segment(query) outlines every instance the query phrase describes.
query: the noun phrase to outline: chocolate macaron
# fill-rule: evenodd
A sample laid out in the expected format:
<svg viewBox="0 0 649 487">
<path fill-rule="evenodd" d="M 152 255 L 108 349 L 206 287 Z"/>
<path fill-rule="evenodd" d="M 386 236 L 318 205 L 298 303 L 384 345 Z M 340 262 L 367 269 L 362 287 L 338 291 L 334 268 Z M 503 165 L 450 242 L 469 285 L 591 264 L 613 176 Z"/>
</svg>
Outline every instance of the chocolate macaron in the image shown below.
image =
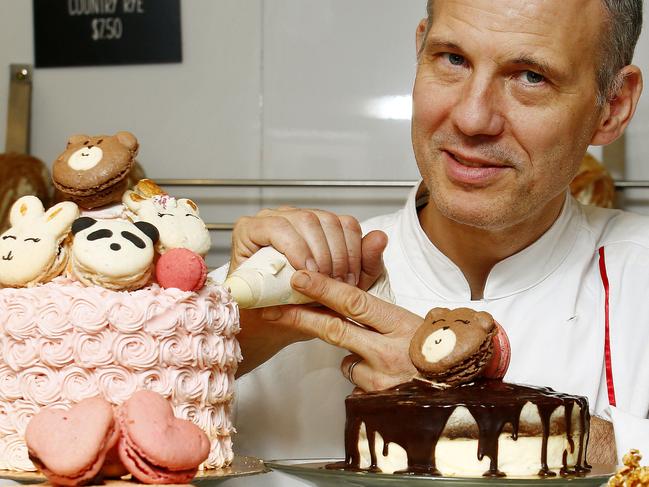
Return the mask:
<svg viewBox="0 0 649 487">
<path fill-rule="evenodd" d="M 127 188 L 128 180 L 128 175 L 134 165 L 138 149 L 138 142 L 135 136 L 129 132 L 122 131 L 112 136 L 106 135 L 93 136 L 83 135 L 74 135 L 69 138 L 66 149 L 54 162 L 52 168 L 52 176 L 53 182 L 60 196 L 65 199 L 73 201 L 83 208 L 91 209 L 120 201 Z"/>
<path fill-rule="evenodd" d="M 454 386 L 470 382 L 483 374 L 487 368 L 493 378 L 504 376 L 509 360 L 508 342 L 502 329 L 489 313 L 476 311 L 468 308 L 449 309 L 445 308 L 433 308 L 426 316 L 423 323 L 413 336 L 410 346 L 410 359 L 424 378 L 443 385 Z M 495 357 L 498 363 L 494 365 L 492 361 Z M 495 344 L 499 345 L 497 356 Z"/>
</svg>

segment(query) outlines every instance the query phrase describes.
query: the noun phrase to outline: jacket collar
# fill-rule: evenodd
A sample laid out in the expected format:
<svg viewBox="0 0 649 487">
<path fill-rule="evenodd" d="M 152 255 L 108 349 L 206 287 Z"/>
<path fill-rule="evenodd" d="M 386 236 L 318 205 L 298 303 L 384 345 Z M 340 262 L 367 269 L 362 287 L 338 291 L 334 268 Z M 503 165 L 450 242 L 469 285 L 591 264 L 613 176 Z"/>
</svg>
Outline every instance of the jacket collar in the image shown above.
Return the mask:
<svg viewBox="0 0 649 487">
<path fill-rule="evenodd" d="M 548 231 L 528 247 L 496 264 L 489 274 L 484 291 L 484 300 L 495 300 L 525 291 L 541 282 L 558 269 L 568 256 L 576 241 L 579 230 L 583 225 L 583 214 L 568 193 L 560 215 Z M 427 195 L 424 185 L 420 183 L 411 191 L 399 224 L 400 243 L 403 252 L 412 268 L 424 282 L 429 283 L 431 290 L 445 300 L 454 301 L 467 301 L 471 299 L 469 284 L 460 269 L 430 241 L 420 225 L 416 209 L 427 201 Z"/>
</svg>

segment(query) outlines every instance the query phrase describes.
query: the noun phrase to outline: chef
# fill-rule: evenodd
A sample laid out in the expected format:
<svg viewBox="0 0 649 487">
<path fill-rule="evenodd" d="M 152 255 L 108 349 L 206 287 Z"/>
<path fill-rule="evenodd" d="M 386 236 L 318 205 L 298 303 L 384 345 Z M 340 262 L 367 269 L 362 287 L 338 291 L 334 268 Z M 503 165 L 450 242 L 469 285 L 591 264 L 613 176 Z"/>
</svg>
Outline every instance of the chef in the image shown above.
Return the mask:
<svg viewBox="0 0 649 487">
<path fill-rule="evenodd" d="M 293 288 L 324 306 L 286 305 L 241 311 L 243 357 L 238 386 L 237 451 L 265 458 L 341 457 L 343 453 L 344 398 L 355 386 L 363 390 L 382 389 L 410 379 L 415 372 L 408 358 L 408 341 L 428 310 L 434 307 L 469 307 L 490 312 L 508 333 L 513 355 L 505 381 L 545 386 L 588 398 L 593 417 L 588 458 L 593 463 L 614 463 L 631 448 L 649 451 L 649 218 L 623 212 L 583 206 L 571 198 L 567 189 L 589 145 L 608 145 L 621 135 L 634 114 L 642 89 L 642 72 L 631 63 L 642 20 L 642 0 L 498 0 L 428 0 L 428 15 L 416 28 L 418 66 L 413 91 L 412 143 L 421 178 L 401 211 L 364 222 L 323 211 L 282 208 L 240 220 L 234 228 L 231 266 L 233 270 L 262 247 L 275 246 L 297 271 L 290 280 Z M 378 280 L 388 277 L 395 304 L 365 292 Z M 273 477 L 259 478 L 262 485 L 272 485 Z M 275 478 L 276 485 L 290 485 L 286 479 Z M 228 268 L 216 272 L 223 279 Z"/>
</svg>

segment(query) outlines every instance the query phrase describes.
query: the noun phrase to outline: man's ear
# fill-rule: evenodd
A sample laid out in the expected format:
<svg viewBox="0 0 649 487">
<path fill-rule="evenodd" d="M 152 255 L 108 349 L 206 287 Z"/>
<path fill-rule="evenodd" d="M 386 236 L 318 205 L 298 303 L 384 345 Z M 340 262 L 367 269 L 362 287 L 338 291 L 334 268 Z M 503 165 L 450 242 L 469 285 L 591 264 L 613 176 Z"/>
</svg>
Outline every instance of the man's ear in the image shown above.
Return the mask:
<svg viewBox="0 0 649 487">
<path fill-rule="evenodd" d="M 642 91 L 643 85 L 642 74 L 638 66 L 630 65 L 623 68 L 617 75 L 621 81 L 621 86 L 617 94 L 612 99 L 607 100 L 601 114 L 598 127 L 592 138 L 591 145 L 607 145 L 614 141 L 623 133 L 633 116 L 635 111 Z"/>
<path fill-rule="evenodd" d="M 427 26 L 427 21 L 426 17 L 419 22 L 416 31 L 416 51 L 418 59 L 424 44 L 425 40 L 424 36 L 426 32 Z"/>
</svg>

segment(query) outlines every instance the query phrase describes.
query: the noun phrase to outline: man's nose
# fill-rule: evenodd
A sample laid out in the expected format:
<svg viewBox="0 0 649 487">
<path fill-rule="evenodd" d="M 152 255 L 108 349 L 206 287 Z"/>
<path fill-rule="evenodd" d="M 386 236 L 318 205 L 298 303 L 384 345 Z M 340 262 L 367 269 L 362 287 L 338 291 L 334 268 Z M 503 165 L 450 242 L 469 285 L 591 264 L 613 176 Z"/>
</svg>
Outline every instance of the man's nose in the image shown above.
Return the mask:
<svg viewBox="0 0 649 487">
<path fill-rule="evenodd" d="M 502 103 L 496 86 L 486 80 L 475 79 L 471 78 L 467 82 L 463 89 L 458 102 L 452 110 L 452 116 L 453 122 L 459 131 L 468 136 L 497 136 L 503 131 L 505 123 L 502 111 Z"/>
</svg>

